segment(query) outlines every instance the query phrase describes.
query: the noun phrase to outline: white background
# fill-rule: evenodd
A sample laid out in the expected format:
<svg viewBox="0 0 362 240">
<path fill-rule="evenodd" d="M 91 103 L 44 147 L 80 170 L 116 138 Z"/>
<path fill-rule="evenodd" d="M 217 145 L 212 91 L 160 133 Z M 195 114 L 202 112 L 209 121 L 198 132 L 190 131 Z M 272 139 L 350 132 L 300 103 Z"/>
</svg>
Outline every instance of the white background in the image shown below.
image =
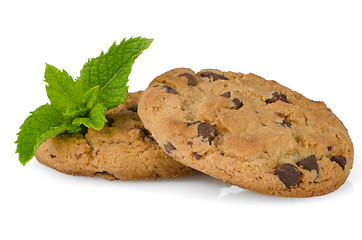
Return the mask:
<svg viewBox="0 0 362 240">
<path fill-rule="evenodd" d="M 0 29 L 1 123 L 0 226 L 0 239 L 263 239 L 341 238 L 346 239 L 360 239 L 362 209 L 361 122 L 362 18 L 360 1 L 225 1 L 83 1 L 0 1 Z M 15 143 L 17 130 L 30 111 L 47 102 L 45 84 L 42 80 L 46 63 L 65 69 L 75 78 L 88 58 L 97 57 L 102 50 L 106 51 L 113 42 L 133 36 L 141 36 L 155 39 L 149 49 L 136 60 L 129 82 L 130 91 L 143 90 L 154 77 L 175 67 L 189 67 L 197 71 L 203 68 L 214 68 L 247 73 L 251 72 L 276 81 L 314 100 L 323 100 L 343 122 L 348 129 L 355 146 L 355 163 L 348 181 L 337 191 L 325 196 L 306 199 L 299 199 L 265 196 L 231 186 L 202 174 L 168 180 L 147 181 L 111 182 L 98 178 L 76 177 L 65 175 L 43 166 L 34 159 L 24 167 L 18 162 Z"/>
</svg>

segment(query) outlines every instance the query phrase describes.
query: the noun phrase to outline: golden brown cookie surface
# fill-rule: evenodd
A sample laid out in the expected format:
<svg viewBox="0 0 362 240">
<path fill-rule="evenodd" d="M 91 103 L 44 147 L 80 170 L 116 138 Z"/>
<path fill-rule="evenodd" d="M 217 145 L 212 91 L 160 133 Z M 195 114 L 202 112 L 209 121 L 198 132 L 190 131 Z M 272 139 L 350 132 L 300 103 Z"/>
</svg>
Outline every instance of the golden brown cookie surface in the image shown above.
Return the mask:
<svg viewBox="0 0 362 240">
<path fill-rule="evenodd" d="M 37 158 L 39 162 L 45 165 L 64 173 L 73 175 L 92 176 L 97 175 L 109 180 L 119 179 L 124 180 L 155 179 L 159 177 L 164 178 L 168 178 L 192 174 L 196 171 L 187 167 L 171 158 L 159 147 L 157 143 L 150 134 L 144 127 L 137 113 L 137 105 L 142 92 L 128 93 L 128 98 L 125 103 L 107 111 L 106 119 L 108 120 L 103 129 L 99 131 L 89 129 L 85 136 L 79 133 L 73 134 L 62 134 L 42 144 L 37 150 Z"/>
<path fill-rule="evenodd" d="M 269 81 L 253 74 L 222 72 L 218 70 L 203 70 L 196 74 L 190 69 L 181 68 L 169 71 L 156 78 L 142 96 L 139 103 L 139 114 L 146 127 L 169 155 L 184 164 L 228 183 L 264 194 L 299 197 L 322 195 L 333 191 L 343 184 L 348 176 L 353 163 L 353 145 L 343 124 L 323 102 L 315 102 L 273 81 Z"/>
</svg>

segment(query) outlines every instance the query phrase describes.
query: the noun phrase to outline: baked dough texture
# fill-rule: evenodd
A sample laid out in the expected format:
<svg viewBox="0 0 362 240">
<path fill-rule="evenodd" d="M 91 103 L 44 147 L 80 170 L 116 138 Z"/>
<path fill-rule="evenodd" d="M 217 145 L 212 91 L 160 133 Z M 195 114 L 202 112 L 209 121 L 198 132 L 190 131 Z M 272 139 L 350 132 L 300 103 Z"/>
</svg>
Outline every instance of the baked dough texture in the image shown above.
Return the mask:
<svg viewBox="0 0 362 240">
<path fill-rule="evenodd" d="M 167 72 L 155 78 L 141 97 L 139 104 L 138 112 L 146 128 L 169 155 L 181 163 L 228 183 L 263 194 L 293 197 L 308 197 L 326 194 L 334 191 L 346 181 L 353 164 L 353 146 L 347 130 L 342 123 L 323 102 L 313 101 L 296 92 L 273 81 L 266 80 L 256 75 L 221 71 L 214 69 L 206 69 L 196 73 L 188 68 L 179 68 Z"/>
</svg>

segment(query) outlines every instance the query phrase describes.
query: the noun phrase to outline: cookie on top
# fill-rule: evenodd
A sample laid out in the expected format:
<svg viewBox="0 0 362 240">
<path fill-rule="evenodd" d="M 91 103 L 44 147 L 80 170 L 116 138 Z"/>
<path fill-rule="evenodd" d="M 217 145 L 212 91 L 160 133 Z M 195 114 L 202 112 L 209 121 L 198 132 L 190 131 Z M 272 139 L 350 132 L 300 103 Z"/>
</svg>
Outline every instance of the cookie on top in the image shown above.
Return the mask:
<svg viewBox="0 0 362 240">
<path fill-rule="evenodd" d="M 353 164 L 353 146 L 347 130 L 342 123 L 323 102 L 313 101 L 296 92 L 273 81 L 266 80 L 256 75 L 221 71 L 213 69 L 206 69 L 196 73 L 188 68 L 179 68 L 167 72 L 155 78 L 141 97 L 138 110 L 141 120 L 159 144 L 171 157 L 184 164 L 228 183 L 263 194 L 293 197 L 308 197 L 326 194 L 337 189 L 346 181 Z"/>
</svg>

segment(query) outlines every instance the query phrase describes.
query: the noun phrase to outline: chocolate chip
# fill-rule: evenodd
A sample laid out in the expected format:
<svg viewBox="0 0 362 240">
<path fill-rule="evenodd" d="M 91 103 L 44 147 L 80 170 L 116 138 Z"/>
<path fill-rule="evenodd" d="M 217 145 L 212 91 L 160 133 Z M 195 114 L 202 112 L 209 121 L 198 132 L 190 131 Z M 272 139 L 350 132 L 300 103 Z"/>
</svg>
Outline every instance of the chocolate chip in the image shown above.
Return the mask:
<svg viewBox="0 0 362 240">
<path fill-rule="evenodd" d="M 132 104 L 128 106 L 127 109 L 127 110 L 135 112 L 137 112 L 138 108 L 138 104 Z"/>
<path fill-rule="evenodd" d="M 154 141 L 154 138 L 149 135 L 147 136 L 146 136 L 143 138 L 145 142 L 146 141 Z"/>
<path fill-rule="evenodd" d="M 230 98 L 231 97 L 231 93 L 229 92 L 230 91 L 226 92 L 220 95 L 221 96 L 226 98 Z"/>
<path fill-rule="evenodd" d="M 201 155 L 195 152 L 193 152 L 193 155 L 197 161 L 198 160 L 204 155 Z"/>
<path fill-rule="evenodd" d="M 296 164 L 301 167 L 303 167 L 302 168 L 310 171 L 315 170 L 319 175 L 319 168 L 318 164 L 316 160 L 316 156 L 314 154 L 312 155 L 311 155 L 302 160 L 298 163 Z"/>
<path fill-rule="evenodd" d="M 343 170 L 345 169 L 346 162 L 346 158 L 344 156 L 338 155 L 337 156 L 333 156 L 331 159 L 331 161 L 335 161 L 336 162 L 340 165 Z"/>
<path fill-rule="evenodd" d="M 279 91 L 277 91 L 272 93 L 272 98 L 268 99 L 265 101 L 267 105 L 268 104 L 273 103 L 279 101 L 279 100 L 284 102 L 288 103 L 287 98 L 287 96 Z"/>
<path fill-rule="evenodd" d="M 331 151 L 332 150 L 332 146 L 327 146 L 328 151 Z"/>
<path fill-rule="evenodd" d="M 174 94 L 178 94 L 176 90 L 171 87 L 166 85 L 162 85 L 161 88 L 165 90 L 166 93 Z"/>
<path fill-rule="evenodd" d="M 134 129 L 139 129 L 142 136 L 143 137 L 151 135 L 150 134 L 150 132 L 146 129 L 143 127 L 137 127 Z"/>
<path fill-rule="evenodd" d="M 242 107 L 243 105 L 243 104 L 238 98 L 234 98 L 232 101 L 234 104 L 235 105 L 231 107 L 231 109 L 235 109 L 236 110 Z"/>
<path fill-rule="evenodd" d="M 293 124 L 288 121 L 284 119 L 282 123 L 280 123 L 282 126 L 291 128 L 292 125 Z"/>
<path fill-rule="evenodd" d="M 222 75 L 215 73 L 214 73 L 210 71 L 205 71 L 207 72 L 201 72 L 201 76 L 204 77 L 205 77 L 209 78 L 211 82 L 218 80 L 228 80 L 228 78 L 227 78 Z"/>
<path fill-rule="evenodd" d="M 106 116 L 107 121 L 106 124 L 108 127 L 111 127 L 115 121 L 114 119 Z"/>
<path fill-rule="evenodd" d="M 214 126 L 209 123 L 205 122 L 198 124 L 198 135 L 202 137 L 203 137 L 204 140 L 209 142 L 210 145 L 211 143 L 211 142 L 215 137 L 218 133 Z"/>
<path fill-rule="evenodd" d="M 201 122 L 202 121 L 197 121 L 193 122 L 192 123 L 190 122 L 185 122 L 186 126 L 190 126 Z"/>
<path fill-rule="evenodd" d="M 152 137 L 150 132 L 146 129 L 143 127 L 135 127 L 135 129 L 139 129 L 140 130 L 140 134 L 144 141 L 154 141 L 153 137 Z"/>
<path fill-rule="evenodd" d="M 167 153 L 172 153 L 170 152 L 177 149 L 169 142 L 166 143 L 168 144 L 164 144 L 164 148 Z"/>
<path fill-rule="evenodd" d="M 188 80 L 188 81 L 187 85 L 192 86 L 196 86 L 198 82 L 195 76 L 189 73 L 182 73 L 184 74 L 180 74 L 179 77 L 182 77 L 183 76 L 187 78 Z"/>
<path fill-rule="evenodd" d="M 297 186 L 300 180 L 300 173 L 297 167 L 292 164 L 288 163 L 284 163 L 279 165 L 275 168 L 275 170 L 274 174 L 279 177 L 280 180 L 284 183 L 287 188 L 291 188 Z"/>
<path fill-rule="evenodd" d="M 50 154 L 51 159 L 52 158 L 55 158 L 56 156 L 57 155 Z"/>
<path fill-rule="evenodd" d="M 284 118 L 284 114 L 280 112 L 275 112 L 275 114 L 279 117 Z"/>
<path fill-rule="evenodd" d="M 193 144 L 190 140 L 189 142 L 188 140 L 187 145 L 192 146 Z"/>
</svg>

